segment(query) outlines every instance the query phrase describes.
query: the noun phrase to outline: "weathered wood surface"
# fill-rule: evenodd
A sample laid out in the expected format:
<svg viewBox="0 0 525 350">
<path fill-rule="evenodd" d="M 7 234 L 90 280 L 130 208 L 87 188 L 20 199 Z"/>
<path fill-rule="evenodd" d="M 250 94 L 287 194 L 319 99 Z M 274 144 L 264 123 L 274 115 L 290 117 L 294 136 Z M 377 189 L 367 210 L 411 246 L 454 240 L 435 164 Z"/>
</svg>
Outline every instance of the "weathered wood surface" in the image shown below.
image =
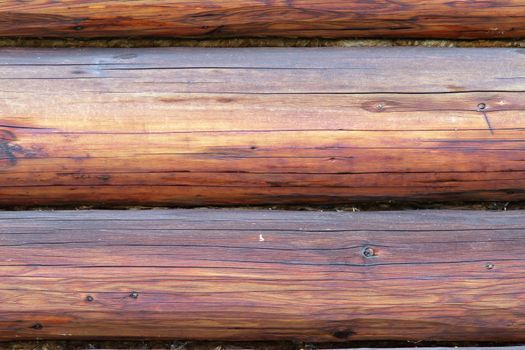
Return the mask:
<svg viewBox="0 0 525 350">
<path fill-rule="evenodd" d="M 524 287 L 525 213 L 521 211 L 496 212 L 440 211 L 368 212 L 359 213 L 228 210 L 197 210 L 10 212 L 0 212 L 0 339 L 134 337 L 214 340 L 258 340 L 291 339 L 307 341 L 335 341 L 380 339 L 482 341 L 525 341 L 525 292 Z"/>
<path fill-rule="evenodd" d="M 358 1 L 292 0 L 265 1 L 253 0 L 206 1 L 168 0 L 153 1 L 99 0 L 33 0 L 27 1 L 7 0 L 0 2 L 0 36 L 67 37 L 167 36 L 186 37 L 227 37 L 256 36 L 321 37 L 329 38 L 362 37 L 455 38 L 460 39 L 485 38 L 519 38 L 525 36 L 525 2 L 521 0 L 455 1 L 441 0 Z"/>
<path fill-rule="evenodd" d="M 0 49 L 0 205 L 174 205 L 181 206 L 259 204 L 342 204 L 360 200 L 525 200 L 525 49 L 427 49 L 423 48 L 321 49 L 178 49 L 94 50 L 48 50 Z"/>
</svg>

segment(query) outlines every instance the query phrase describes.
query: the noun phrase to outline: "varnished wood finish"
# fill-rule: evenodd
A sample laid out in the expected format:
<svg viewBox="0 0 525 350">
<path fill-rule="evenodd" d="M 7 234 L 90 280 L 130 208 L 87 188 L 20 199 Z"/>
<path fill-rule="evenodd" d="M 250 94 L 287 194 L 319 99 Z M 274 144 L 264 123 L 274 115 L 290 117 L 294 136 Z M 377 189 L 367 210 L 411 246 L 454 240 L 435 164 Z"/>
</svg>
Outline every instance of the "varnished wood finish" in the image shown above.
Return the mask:
<svg viewBox="0 0 525 350">
<path fill-rule="evenodd" d="M 67 37 L 167 36 L 186 37 L 232 37 L 249 36 L 253 37 L 270 36 L 338 38 L 345 37 L 377 37 L 446 38 L 466 39 L 479 38 L 517 38 L 525 36 L 525 2 L 521 0 L 454 1 L 444 0 L 353 1 L 299 0 L 233 0 L 211 1 L 165 0 L 146 1 L 106 0 L 31 0 L 27 1 L 8 0 L 0 2 L 0 36 Z"/>
<path fill-rule="evenodd" d="M 306 341 L 334 341 L 378 339 L 525 342 L 525 292 L 524 287 L 525 213 L 521 211 L 496 212 L 440 211 L 368 212 L 357 213 L 193 209 L 189 210 L 26 212 L 0 212 L 0 339 L 134 337 L 214 340 L 259 340 L 290 339 Z"/>
<path fill-rule="evenodd" d="M 0 206 L 79 205 L 113 206 L 131 204 L 181 206 L 259 204 L 342 204 L 360 200 L 525 200 L 525 49 L 435 49 L 413 48 L 358 49 L 177 49 L 91 50 L 40 50 L 6 49 L 0 51 Z"/>
</svg>

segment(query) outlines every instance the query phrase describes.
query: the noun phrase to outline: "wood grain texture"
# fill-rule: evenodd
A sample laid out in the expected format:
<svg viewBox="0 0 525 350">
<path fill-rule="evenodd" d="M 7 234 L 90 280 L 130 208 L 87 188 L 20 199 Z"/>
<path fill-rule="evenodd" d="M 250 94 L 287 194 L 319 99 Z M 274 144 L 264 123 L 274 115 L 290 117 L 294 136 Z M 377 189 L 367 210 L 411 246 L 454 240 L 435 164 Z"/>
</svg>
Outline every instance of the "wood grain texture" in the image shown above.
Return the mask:
<svg viewBox="0 0 525 350">
<path fill-rule="evenodd" d="M 112 211 L 0 212 L 0 339 L 61 338 L 161 338 L 215 340 L 269 340 L 334 341 L 383 339 L 414 340 L 494 341 L 516 342 L 525 341 L 525 292 L 523 288 L 525 265 L 525 213 L 521 211 L 496 212 L 442 211 L 370 212 L 356 213 L 194 209 L 186 210 Z"/>
<path fill-rule="evenodd" d="M 180 49 L 0 50 L 0 206 L 93 205 L 104 207 L 133 204 L 179 206 L 269 204 L 343 204 L 366 200 L 525 200 L 525 49 L 435 49 L 413 48 L 355 49 Z"/>
<path fill-rule="evenodd" d="M 525 36 L 525 2 L 521 0 L 491 0 L 477 1 L 455 0 L 409 0 L 387 1 L 370 0 L 366 1 L 286 0 L 267 1 L 253 0 L 203 1 L 173 0 L 139 1 L 77 0 L 32 0 L 28 1 L 6 0 L 0 2 L 0 36 L 59 37 L 81 37 L 85 38 L 131 36 L 220 37 L 258 37 L 271 36 L 336 38 L 347 37 L 388 37 L 478 39 L 483 38 L 520 38 Z"/>
</svg>

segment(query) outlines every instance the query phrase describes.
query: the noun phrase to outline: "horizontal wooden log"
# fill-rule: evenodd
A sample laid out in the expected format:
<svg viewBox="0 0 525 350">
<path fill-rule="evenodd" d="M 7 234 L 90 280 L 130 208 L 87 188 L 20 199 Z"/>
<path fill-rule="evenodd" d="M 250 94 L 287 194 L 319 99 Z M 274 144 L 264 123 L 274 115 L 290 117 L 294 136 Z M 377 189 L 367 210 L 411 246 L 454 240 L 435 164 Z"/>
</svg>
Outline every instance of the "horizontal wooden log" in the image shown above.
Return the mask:
<svg viewBox="0 0 525 350">
<path fill-rule="evenodd" d="M 112 211 L 0 212 L 0 339 L 63 338 L 155 338 L 221 340 L 267 340 L 334 341 L 391 339 L 395 340 L 492 341 L 525 342 L 525 292 L 523 285 L 525 266 L 525 212 L 441 211 L 369 212 L 312 212 L 196 209 L 188 210 Z"/>
<path fill-rule="evenodd" d="M 147 1 L 105 0 L 84 0 L 28 1 L 6 0 L 0 2 L 0 36 L 65 37 L 91 38 L 96 37 L 141 36 L 212 37 L 271 36 L 339 38 L 344 37 L 372 37 L 449 38 L 465 39 L 482 38 L 520 38 L 525 36 L 525 4 L 523 0 L 458 1 L 440 0 L 357 1 L 291 0 L 266 1 L 250 0 L 212 1 L 165 0 Z"/>
<path fill-rule="evenodd" d="M 367 200 L 525 200 L 525 49 L 435 49 L 413 48 L 339 49 L 177 49 L 95 50 L 42 50 L 0 49 L 0 206 L 77 205 L 113 206 L 137 204 L 179 206 L 261 204 L 339 204 Z"/>
</svg>

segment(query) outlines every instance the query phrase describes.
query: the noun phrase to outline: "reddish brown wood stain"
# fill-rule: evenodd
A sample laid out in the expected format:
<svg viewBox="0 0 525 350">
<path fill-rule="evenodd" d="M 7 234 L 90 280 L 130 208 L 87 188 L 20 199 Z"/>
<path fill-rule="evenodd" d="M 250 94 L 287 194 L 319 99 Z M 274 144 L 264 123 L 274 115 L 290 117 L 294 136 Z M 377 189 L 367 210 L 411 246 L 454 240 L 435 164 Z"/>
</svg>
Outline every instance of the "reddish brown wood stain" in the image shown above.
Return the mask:
<svg viewBox="0 0 525 350">
<path fill-rule="evenodd" d="M 523 288 L 525 220 L 524 212 L 426 211 L 350 213 L 195 209 L 191 210 L 28 212 L 0 212 L 0 339 L 135 337 L 190 339 L 338 341 L 368 339 L 492 341 L 525 342 L 525 292 Z"/>
<path fill-rule="evenodd" d="M 426 49 L 422 48 L 350 49 L 250 49 L 35 50 L 5 49 L 0 51 L 0 205 L 171 205 L 182 206 L 258 204 L 339 204 L 362 200 L 525 200 L 525 81 L 524 49 Z"/>
<path fill-rule="evenodd" d="M 288 0 L 265 1 L 255 0 L 199 1 L 176 0 L 136 1 L 37 0 L 27 1 L 8 0 L 0 2 L 0 36 L 67 37 L 165 36 L 188 37 L 211 37 L 272 36 L 337 38 L 346 37 L 377 37 L 448 38 L 466 39 L 479 38 L 517 38 L 525 36 L 525 2 L 520 0 L 466 1 L 432 0 L 366 1 Z"/>
</svg>

